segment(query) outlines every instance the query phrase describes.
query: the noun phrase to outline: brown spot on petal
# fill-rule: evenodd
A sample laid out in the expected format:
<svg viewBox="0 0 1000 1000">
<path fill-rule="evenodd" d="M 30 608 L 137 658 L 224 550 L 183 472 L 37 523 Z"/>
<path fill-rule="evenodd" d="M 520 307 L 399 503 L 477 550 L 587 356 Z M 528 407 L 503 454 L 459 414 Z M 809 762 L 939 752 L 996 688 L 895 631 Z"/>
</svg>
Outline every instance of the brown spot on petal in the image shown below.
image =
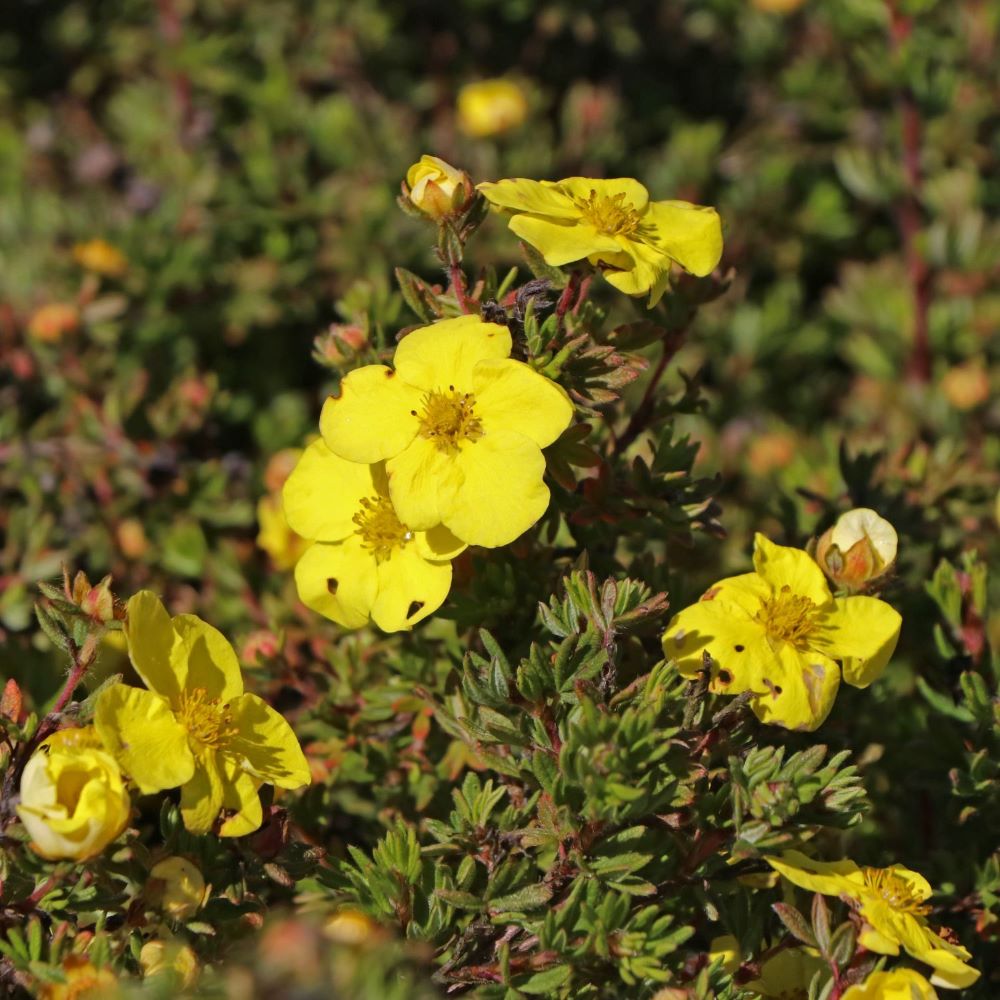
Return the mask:
<svg viewBox="0 0 1000 1000">
<path fill-rule="evenodd" d="M 732 674 L 728 670 L 720 669 L 717 676 L 720 683 L 728 685 L 732 682 L 733 678 Z"/>
<path fill-rule="evenodd" d="M 391 369 L 387 369 L 385 375 L 386 378 L 391 378 L 395 376 L 395 372 Z"/>
<path fill-rule="evenodd" d="M 425 602 L 421 601 L 414 601 L 410 603 L 406 616 L 407 620 L 414 617 L 425 606 Z"/>
<path fill-rule="evenodd" d="M 745 650 L 745 646 L 741 644 L 736 644 L 733 649 L 737 652 L 742 652 Z"/>
<path fill-rule="evenodd" d="M 720 587 L 712 587 L 705 591 L 705 592 L 700 599 L 702 601 L 708 601 L 713 600 L 720 590 Z"/>
<path fill-rule="evenodd" d="M 339 586 L 339 582 L 337 578 L 328 578 L 326 582 L 327 590 L 331 595 L 336 596 L 337 591 Z"/>
</svg>

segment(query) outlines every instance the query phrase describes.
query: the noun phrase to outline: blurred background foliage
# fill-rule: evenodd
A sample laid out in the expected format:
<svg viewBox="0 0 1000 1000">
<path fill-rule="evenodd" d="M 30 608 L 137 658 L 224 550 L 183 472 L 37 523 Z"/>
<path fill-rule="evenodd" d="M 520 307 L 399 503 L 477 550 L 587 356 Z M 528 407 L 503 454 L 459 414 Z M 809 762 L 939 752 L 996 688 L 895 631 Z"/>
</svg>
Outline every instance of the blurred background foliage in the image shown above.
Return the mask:
<svg viewBox="0 0 1000 1000">
<path fill-rule="evenodd" d="M 395 696 L 436 672 L 438 685 L 461 650 L 451 621 L 437 621 L 415 639 L 402 649 L 372 634 L 346 638 L 298 606 L 290 579 L 256 546 L 258 501 L 282 480 L 280 451 L 305 441 L 338 372 L 416 321 L 391 279 L 396 265 L 442 283 L 429 230 L 394 203 L 406 166 L 429 151 L 484 178 L 635 175 L 656 196 L 717 205 L 725 221 L 729 292 L 702 308 L 663 384 L 674 396 L 696 375 L 705 404 L 677 414 L 673 432 L 697 445 L 696 473 L 717 479 L 718 531 L 670 549 L 664 577 L 677 610 L 718 577 L 745 567 L 753 530 L 801 545 L 850 504 L 875 507 L 900 530 L 901 562 L 886 595 L 904 612 L 904 641 L 885 679 L 869 691 L 844 690 L 822 738 L 857 751 L 874 810 L 851 836 L 871 863 L 901 860 L 970 902 L 983 940 L 996 939 L 1000 870 L 994 853 L 998 802 L 995 660 L 1000 624 L 983 567 L 996 564 L 1000 439 L 1000 138 L 1000 8 L 989 0 L 550 0 L 185 0 L 17 1 L 0 12 L 0 672 L 18 679 L 41 707 L 55 692 L 62 665 L 33 621 L 36 582 L 57 576 L 63 563 L 113 578 L 122 596 L 148 585 L 229 632 L 264 690 L 289 710 L 326 690 L 334 719 L 323 733 L 337 790 L 315 790 L 333 817 L 320 837 L 374 839 L 397 813 L 418 814 L 439 779 L 462 770 L 457 758 L 429 771 L 398 763 L 395 737 L 371 735 L 400 709 Z M 463 83 L 504 74 L 527 96 L 526 121 L 498 136 L 470 137 L 456 122 L 456 96 Z M 443 616 L 471 623 L 491 587 L 509 587 L 519 556 L 501 556 L 454 592 Z M 516 243 L 494 218 L 470 248 L 472 266 L 522 267 Z M 643 319 L 643 307 L 594 287 L 616 323 Z M 959 683 L 963 669 L 986 677 L 986 695 Z M 643 377 L 627 390 L 626 411 L 644 397 Z M 104 671 L 119 669 L 121 652 L 108 648 Z"/>
</svg>

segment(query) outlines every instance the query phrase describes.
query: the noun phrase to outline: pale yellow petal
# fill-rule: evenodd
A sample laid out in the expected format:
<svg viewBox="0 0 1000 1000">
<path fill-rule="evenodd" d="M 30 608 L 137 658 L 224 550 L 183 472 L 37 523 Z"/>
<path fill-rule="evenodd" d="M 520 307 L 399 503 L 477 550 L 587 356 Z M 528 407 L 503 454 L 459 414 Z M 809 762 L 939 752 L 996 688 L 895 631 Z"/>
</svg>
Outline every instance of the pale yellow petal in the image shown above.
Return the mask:
<svg viewBox="0 0 1000 1000">
<path fill-rule="evenodd" d="M 132 596 L 127 603 L 127 614 L 124 628 L 130 659 L 137 673 L 150 690 L 167 698 L 175 705 L 183 687 L 186 676 L 185 664 L 177 664 L 171 656 L 176 637 L 170 617 L 157 595 L 145 589 Z"/>
<path fill-rule="evenodd" d="M 416 434 L 419 426 L 418 417 L 423 393 L 386 366 L 370 365 L 355 370 L 348 374 L 341 383 L 339 395 L 330 396 L 326 401 L 321 414 L 320 429 L 323 439 L 333 453 L 348 461 L 367 464 L 390 458 L 404 449 Z"/>
<path fill-rule="evenodd" d="M 229 761 L 223 761 L 220 768 L 223 794 L 222 808 L 232 813 L 219 825 L 219 835 L 223 837 L 236 837 L 248 835 L 260 828 L 263 820 L 263 811 L 259 793 L 260 781 L 248 773 L 240 770 L 236 765 Z"/>
<path fill-rule="evenodd" d="M 846 895 L 850 897 L 854 895 L 861 880 L 860 869 L 852 860 L 846 859 L 830 862 L 823 862 L 812 859 L 797 851 L 786 851 L 780 856 L 765 856 L 764 860 L 784 877 L 795 885 L 808 891 L 833 896 Z"/>
<path fill-rule="evenodd" d="M 670 259 L 654 248 L 633 239 L 622 239 L 621 243 L 630 262 L 628 267 L 621 269 L 608 269 L 603 271 L 603 275 L 608 282 L 625 294 L 637 296 L 649 293 L 657 299 L 662 295 L 666 287 L 666 280 L 670 270 Z"/>
<path fill-rule="evenodd" d="M 572 421 L 574 409 L 567 392 L 556 383 L 540 374 L 523 362 L 509 359 L 480 362 L 473 371 L 473 389 L 475 397 L 475 412 L 481 421 L 486 434 L 503 430 L 519 432 L 543 448 L 553 443 Z"/>
<path fill-rule="evenodd" d="M 510 333 L 507 326 L 485 322 L 474 316 L 462 316 L 432 324 L 412 331 L 401 340 L 396 350 L 393 363 L 400 378 L 410 385 L 426 390 L 470 392 L 473 385 L 473 370 L 479 361 L 509 357 L 512 344 Z M 422 412 L 422 406 L 414 404 L 418 412 Z M 403 449 L 395 449 L 392 454 L 396 454 Z M 393 457 L 388 454 L 379 457 Z"/>
<path fill-rule="evenodd" d="M 393 632 L 408 629 L 437 610 L 447 597 L 451 585 L 452 571 L 450 562 L 427 562 L 411 544 L 395 551 L 378 565 L 378 594 L 372 610 L 372 618 L 382 631 Z"/>
<path fill-rule="evenodd" d="M 830 655 L 842 660 L 843 680 L 856 687 L 865 688 L 879 677 L 894 652 L 899 637 L 902 619 L 898 612 L 888 604 L 876 598 L 865 596 L 853 596 L 845 598 L 836 598 L 834 607 L 822 616 L 821 623 L 823 630 L 819 641 Z"/>
<path fill-rule="evenodd" d="M 238 734 L 226 742 L 222 756 L 228 761 L 233 759 L 241 769 L 266 782 L 284 788 L 298 788 L 310 783 L 310 772 L 299 742 L 287 720 L 259 697 L 252 694 L 246 694 L 229 704 L 231 722 Z"/>
<path fill-rule="evenodd" d="M 759 674 L 755 665 L 762 655 L 770 653 L 763 630 L 742 608 L 719 596 L 693 604 L 675 615 L 664 632 L 662 645 L 665 657 L 675 662 L 682 674 L 693 678 L 703 669 L 705 652 L 711 660 L 712 688 L 716 693 L 738 694 L 745 690 L 754 690 Z"/>
<path fill-rule="evenodd" d="M 773 653 L 766 666 L 759 665 L 760 675 L 753 686 L 756 696 L 749 705 L 761 721 L 793 730 L 811 732 L 818 728 L 826 719 L 833 706 L 840 681 L 840 670 L 836 663 L 824 655 L 813 650 L 801 652 L 788 643 L 782 643 Z"/>
<path fill-rule="evenodd" d="M 695 276 L 705 276 L 711 273 L 719 263 L 723 248 L 721 221 L 715 208 L 695 205 L 681 201 L 661 201 L 649 203 L 643 237 Z"/>
<path fill-rule="evenodd" d="M 440 449 L 433 441 L 418 436 L 403 452 L 386 464 L 389 493 L 398 518 L 405 525 L 415 531 L 428 531 L 443 521 L 443 514 L 461 487 L 463 480 L 457 454 Z"/>
<path fill-rule="evenodd" d="M 377 580 L 374 554 L 364 548 L 358 535 L 351 535 L 342 543 L 315 543 L 308 548 L 295 566 L 295 579 L 299 598 L 307 607 L 349 629 L 359 628 L 367 624 L 377 592 Z"/>
<path fill-rule="evenodd" d="M 197 758 L 193 776 L 181 789 L 181 815 L 186 829 L 191 833 L 204 834 L 209 832 L 217 819 L 223 803 L 223 791 L 218 759 L 213 751 L 206 751 Z"/>
<path fill-rule="evenodd" d="M 210 699 L 217 699 L 224 702 L 243 693 L 243 686 L 241 670 L 235 651 L 221 632 L 196 616 L 186 614 L 173 617 L 172 623 L 176 638 L 171 653 L 171 663 L 178 676 L 185 675 L 185 690 L 202 689 Z"/>
<path fill-rule="evenodd" d="M 503 210 L 515 212 L 528 212 L 547 216 L 572 219 L 579 216 L 579 210 L 572 200 L 555 187 L 535 180 L 523 178 L 515 178 L 492 182 L 482 182 L 476 187 L 492 205 Z"/>
<path fill-rule="evenodd" d="M 592 197 L 598 200 L 604 199 L 613 200 L 620 197 L 620 205 L 625 210 L 631 209 L 641 214 L 645 212 L 649 203 L 648 191 L 641 183 L 633 178 L 594 178 L 574 176 L 554 182 L 558 190 L 564 193 L 574 200 L 578 206 Z"/>
<path fill-rule="evenodd" d="M 802 549 L 777 545 L 758 532 L 755 536 L 754 563 L 755 571 L 767 581 L 777 594 L 786 591 L 794 595 L 807 597 L 819 606 L 825 606 L 833 601 L 823 573 L 813 559 Z"/>
<path fill-rule="evenodd" d="M 450 561 L 466 549 L 466 544 L 443 525 L 438 525 L 425 532 L 419 531 L 415 532 L 413 542 L 417 552 L 425 559 L 434 562 Z"/>
<path fill-rule="evenodd" d="M 547 264 L 556 267 L 582 260 L 589 257 L 616 253 L 619 248 L 614 238 L 600 233 L 592 226 L 581 221 L 545 218 L 537 215 L 519 214 L 512 217 L 509 223 L 509 229 L 527 243 L 538 250 Z"/>
</svg>

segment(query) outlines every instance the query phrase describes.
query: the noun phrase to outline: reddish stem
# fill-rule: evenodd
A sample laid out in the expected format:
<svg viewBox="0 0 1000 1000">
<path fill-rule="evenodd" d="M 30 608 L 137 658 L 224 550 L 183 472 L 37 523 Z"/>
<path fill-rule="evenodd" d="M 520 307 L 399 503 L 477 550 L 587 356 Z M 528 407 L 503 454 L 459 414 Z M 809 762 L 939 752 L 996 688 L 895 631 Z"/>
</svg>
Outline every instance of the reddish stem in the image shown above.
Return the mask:
<svg viewBox="0 0 1000 1000">
<path fill-rule="evenodd" d="M 74 648 L 73 653 L 73 665 L 62 690 L 49 715 L 55 715 L 61 712 L 69 702 L 73 693 L 85 674 L 90 665 L 91 657 L 80 658 L 79 651 Z"/>
<path fill-rule="evenodd" d="M 456 297 L 457 302 L 462 312 L 467 314 L 471 312 L 466 292 L 465 278 L 460 265 L 456 262 L 449 265 L 448 270 L 452 289 Z"/>
<path fill-rule="evenodd" d="M 664 344 L 663 353 L 652 374 L 645 390 L 643 397 L 625 429 L 614 445 L 614 453 L 624 452 L 635 440 L 645 428 L 653 409 L 653 400 L 656 390 L 669 362 L 676 352 Z"/>
</svg>

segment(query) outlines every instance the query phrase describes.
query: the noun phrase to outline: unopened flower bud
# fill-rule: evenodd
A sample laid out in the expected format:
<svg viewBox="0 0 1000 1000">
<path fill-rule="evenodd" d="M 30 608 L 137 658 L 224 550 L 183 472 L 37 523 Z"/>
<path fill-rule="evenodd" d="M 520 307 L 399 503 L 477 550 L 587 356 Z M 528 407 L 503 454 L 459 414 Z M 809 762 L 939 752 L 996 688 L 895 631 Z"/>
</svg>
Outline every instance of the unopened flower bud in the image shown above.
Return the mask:
<svg viewBox="0 0 1000 1000">
<path fill-rule="evenodd" d="M 408 169 L 402 193 L 410 204 L 425 215 L 437 221 L 457 214 L 468 204 L 474 194 L 471 180 L 465 172 L 454 167 L 438 157 L 425 155 Z"/>
<path fill-rule="evenodd" d="M 338 944 L 356 946 L 364 944 L 379 934 L 380 930 L 378 925 L 364 914 L 356 910 L 346 909 L 338 912 L 330 917 L 324 925 L 323 932 L 326 937 Z"/>
<path fill-rule="evenodd" d="M 130 802 L 118 764 L 103 746 L 93 727 L 58 731 L 38 748 L 27 763 L 21 778 L 18 816 L 31 838 L 31 849 L 46 859 L 84 861 L 98 854 L 123 831 L 130 813 Z"/>
<path fill-rule="evenodd" d="M 457 102 L 458 125 L 461 131 L 472 137 L 487 137 L 508 131 L 522 124 L 528 114 L 528 103 L 522 88 L 512 80 L 499 78 L 467 84 L 459 92 Z"/>
<path fill-rule="evenodd" d="M 192 862 L 182 856 L 169 856 L 156 863 L 150 871 L 149 895 L 152 902 L 171 918 L 178 921 L 184 920 L 194 915 L 204 902 L 206 886 L 202 873 Z"/>
<path fill-rule="evenodd" d="M 106 277 L 121 277 L 128 268 L 128 261 L 121 251 L 103 239 L 97 238 L 74 246 L 73 251 L 74 260 L 85 269 Z"/>
<path fill-rule="evenodd" d="M 824 533 L 817 544 L 816 560 L 824 571 L 835 583 L 854 589 L 860 588 L 884 575 L 895 562 L 898 542 L 897 533 L 891 524 L 870 508 L 856 508 L 842 515 L 833 527 Z"/>
<path fill-rule="evenodd" d="M 144 978 L 159 976 L 170 976 L 181 989 L 189 989 L 196 983 L 200 971 L 197 957 L 191 948 L 175 941 L 155 939 L 144 944 L 140 952 L 139 962 Z"/>
</svg>

